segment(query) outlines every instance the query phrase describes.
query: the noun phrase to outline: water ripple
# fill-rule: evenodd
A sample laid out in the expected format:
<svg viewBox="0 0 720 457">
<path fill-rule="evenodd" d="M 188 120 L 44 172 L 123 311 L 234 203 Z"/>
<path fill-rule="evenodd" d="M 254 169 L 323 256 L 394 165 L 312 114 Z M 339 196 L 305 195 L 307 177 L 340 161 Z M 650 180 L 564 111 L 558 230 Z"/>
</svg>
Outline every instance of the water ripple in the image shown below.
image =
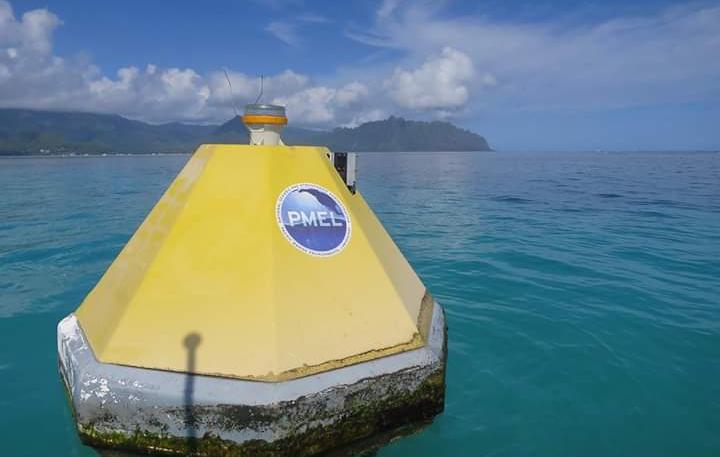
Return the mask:
<svg viewBox="0 0 720 457">
<path fill-rule="evenodd" d="M 395 442 L 380 452 L 380 456 L 431 455 L 503 456 L 608 455 L 716 455 L 720 453 L 720 268 L 720 155 L 714 154 L 367 154 L 360 157 L 362 191 L 434 296 L 445 306 L 449 325 L 448 395 L 445 413 L 425 433 Z M 59 318 L 74 309 L 108 266 L 187 158 L 167 156 L 137 158 L 0 160 L 0 273 L 0 332 L 5 338 L 0 354 L 4 408 L 14 415 L 6 425 L 4 448 L 12 455 L 89 455 L 76 439 L 55 374 L 54 327 Z M 44 441 L 29 436 L 39 417 L 43 417 Z"/>
</svg>

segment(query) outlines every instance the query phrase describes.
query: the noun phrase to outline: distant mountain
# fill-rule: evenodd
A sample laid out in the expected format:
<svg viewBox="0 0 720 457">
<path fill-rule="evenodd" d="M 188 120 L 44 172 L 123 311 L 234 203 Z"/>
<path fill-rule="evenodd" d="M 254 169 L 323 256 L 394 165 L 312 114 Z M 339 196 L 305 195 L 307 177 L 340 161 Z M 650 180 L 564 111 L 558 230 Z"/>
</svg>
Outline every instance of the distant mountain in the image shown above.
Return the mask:
<svg viewBox="0 0 720 457">
<path fill-rule="evenodd" d="M 240 118 L 236 117 L 221 125 L 196 125 L 177 123 L 153 125 L 115 115 L 84 113 L 38 111 L 18 109 L 0 109 L 0 154 L 117 153 L 190 152 L 201 143 L 248 143 L 248 134 Z M 447 122 L 430 122 L 410 121 L 397 117 L 392 117 L 386 120 L 366 123 L 354 128 L 337 128 L 331 131 L 318 131 L 288 126 L 283 132 L 283 139 L 288 144 L 308 144 L 325 145 L 337 151 L 486 151 L 491 149 L 483 137 L 472 132 L 458 128 Z"/>
<path fill-rule="evenodd" d="M 397 117 L 391 117 L 385 120 L 368 122 L 354 128 L 337 128 L 322 137 L 322 143 L 327 145 L 333 150 L 356 151 L 486 151 L 491 150 L 485 138 L 475 133 L 459 128 L 448 122 L 435 121 L 431 122 L 413 121 Z"/>
<path fill-rule="evenodd" d="M 84 153 L 123 152 L 131 153 L 146 152 L 173 152 L 190 150 L 201 138 L 209 136 L 215 130 L 216 126 L 203 126 L 174 123 L 159 125 L 152 125 L 115 115 L 84 113 L 54 112 L 10 109 L 0 109 L 0 153 L 35 153 L 46 151 L 53 153 L 76 152 Z"/>
</svg>

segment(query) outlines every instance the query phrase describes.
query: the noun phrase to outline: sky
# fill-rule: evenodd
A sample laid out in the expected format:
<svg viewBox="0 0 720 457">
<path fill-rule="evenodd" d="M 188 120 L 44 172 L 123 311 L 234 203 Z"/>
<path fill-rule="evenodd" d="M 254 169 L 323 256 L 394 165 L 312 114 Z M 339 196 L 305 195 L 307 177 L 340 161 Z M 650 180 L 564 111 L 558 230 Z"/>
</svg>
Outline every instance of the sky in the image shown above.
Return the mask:
<svg viewBox="0 0 720 457">
<path fill-rule="evenodd" d="M 0 107 L 103 112 L 151 122 L 222 123 L 233 116 L 234 108 L 256 100 L 260 75 L 264 75 L 263 102 L 284 104 L 292 125 L 321 129 L 354 125 L 395 115 L 418 120 L 446 120 L 481 134 L 498 150 L 720 150 L 720 1 L 675 2 L 666 0 L 602 1 L 541 0 L 435 0 L 250 0 L 160 1 L 0 0 Z"/>
</svg>

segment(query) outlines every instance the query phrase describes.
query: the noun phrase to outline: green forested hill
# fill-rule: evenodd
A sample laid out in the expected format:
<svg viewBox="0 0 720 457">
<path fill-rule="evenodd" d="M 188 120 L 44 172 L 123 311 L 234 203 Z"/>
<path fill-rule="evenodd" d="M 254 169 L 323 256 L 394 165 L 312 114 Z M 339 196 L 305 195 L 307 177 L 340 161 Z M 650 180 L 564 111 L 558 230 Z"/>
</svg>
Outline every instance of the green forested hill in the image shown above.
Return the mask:
<svg viewBox="0 0 720 457">
<path fill-rule="evenodd" d="M 189 152 L 201 143 L 246 143 L 248 139 L 247 133 L 239 118 L 234 118 L 222 125 L 194 125 L 178 123 L 154 125 L 132 120 L 116 115 L 85 113 L 38 111 L 16 109 L 0 109 L 0 154 L 117 153 Z M 287 144 L 310 144 L 325 145 L 336 151 L 482 151 L 491 149 L 483 137 L 469 131 L 460 129 L 447 122 L 429 122 L 411 121 L 396 117 L 385 120 L 366 123 L 354 128 L 337 128 L 331 131 L 319 131 L 303 129 L 290 126 L 284 131 L 283 138 Z"/>
<path fill-rule="evenodd" d="M 491 149 L 483 137 L 475 133 L 457 127 L 450 123 L 438 121 L 428 122 L 406 120 L 399 117 L 391 117 L 385 120 L 369 122 L 354 128 L 337 128 L 327 134 L 323 137 L 324 143 L 334 150 L 363 151 L 486 151 Z"/>
<path fill-rule="evenodd" d="M 0 113 L 0 151 L 7 153 L 37 153 L 47 149 L 53 153 L 73 152 L 88 153 L 119 152 L 135 153 L 152 152 L 174 152 L 190 150 L 197 143 L 198 139 L 209 136 L 217 127 L 180 124 L 153 125 L 127 119 L 118 115 L 2 109 Z"/>
</svg>

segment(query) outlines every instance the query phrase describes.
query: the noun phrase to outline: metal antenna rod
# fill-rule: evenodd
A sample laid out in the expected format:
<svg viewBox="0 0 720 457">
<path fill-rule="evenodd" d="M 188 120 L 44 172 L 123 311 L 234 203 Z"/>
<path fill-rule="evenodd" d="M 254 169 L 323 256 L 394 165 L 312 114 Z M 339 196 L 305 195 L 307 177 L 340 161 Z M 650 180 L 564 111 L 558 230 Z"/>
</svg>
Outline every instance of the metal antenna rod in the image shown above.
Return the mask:
<svg viewBox="0 0 720 457">
<path fill-rule="evenodd" d="M 263 94 L 264 86 L 264 77 L 261 73 L 260 78 L 260 91 L 255 101 L 255 104 L 258 104 Z"/>
<path fill-rule="evenodd" d="M 231 98 L 231 100 L 234 112 L 236 117 L 240 116 L 239 115 L 233 92 L 232 84 L 227 71 L 226 68 L 222 68 L 229 86 Z"/>
</svg>

